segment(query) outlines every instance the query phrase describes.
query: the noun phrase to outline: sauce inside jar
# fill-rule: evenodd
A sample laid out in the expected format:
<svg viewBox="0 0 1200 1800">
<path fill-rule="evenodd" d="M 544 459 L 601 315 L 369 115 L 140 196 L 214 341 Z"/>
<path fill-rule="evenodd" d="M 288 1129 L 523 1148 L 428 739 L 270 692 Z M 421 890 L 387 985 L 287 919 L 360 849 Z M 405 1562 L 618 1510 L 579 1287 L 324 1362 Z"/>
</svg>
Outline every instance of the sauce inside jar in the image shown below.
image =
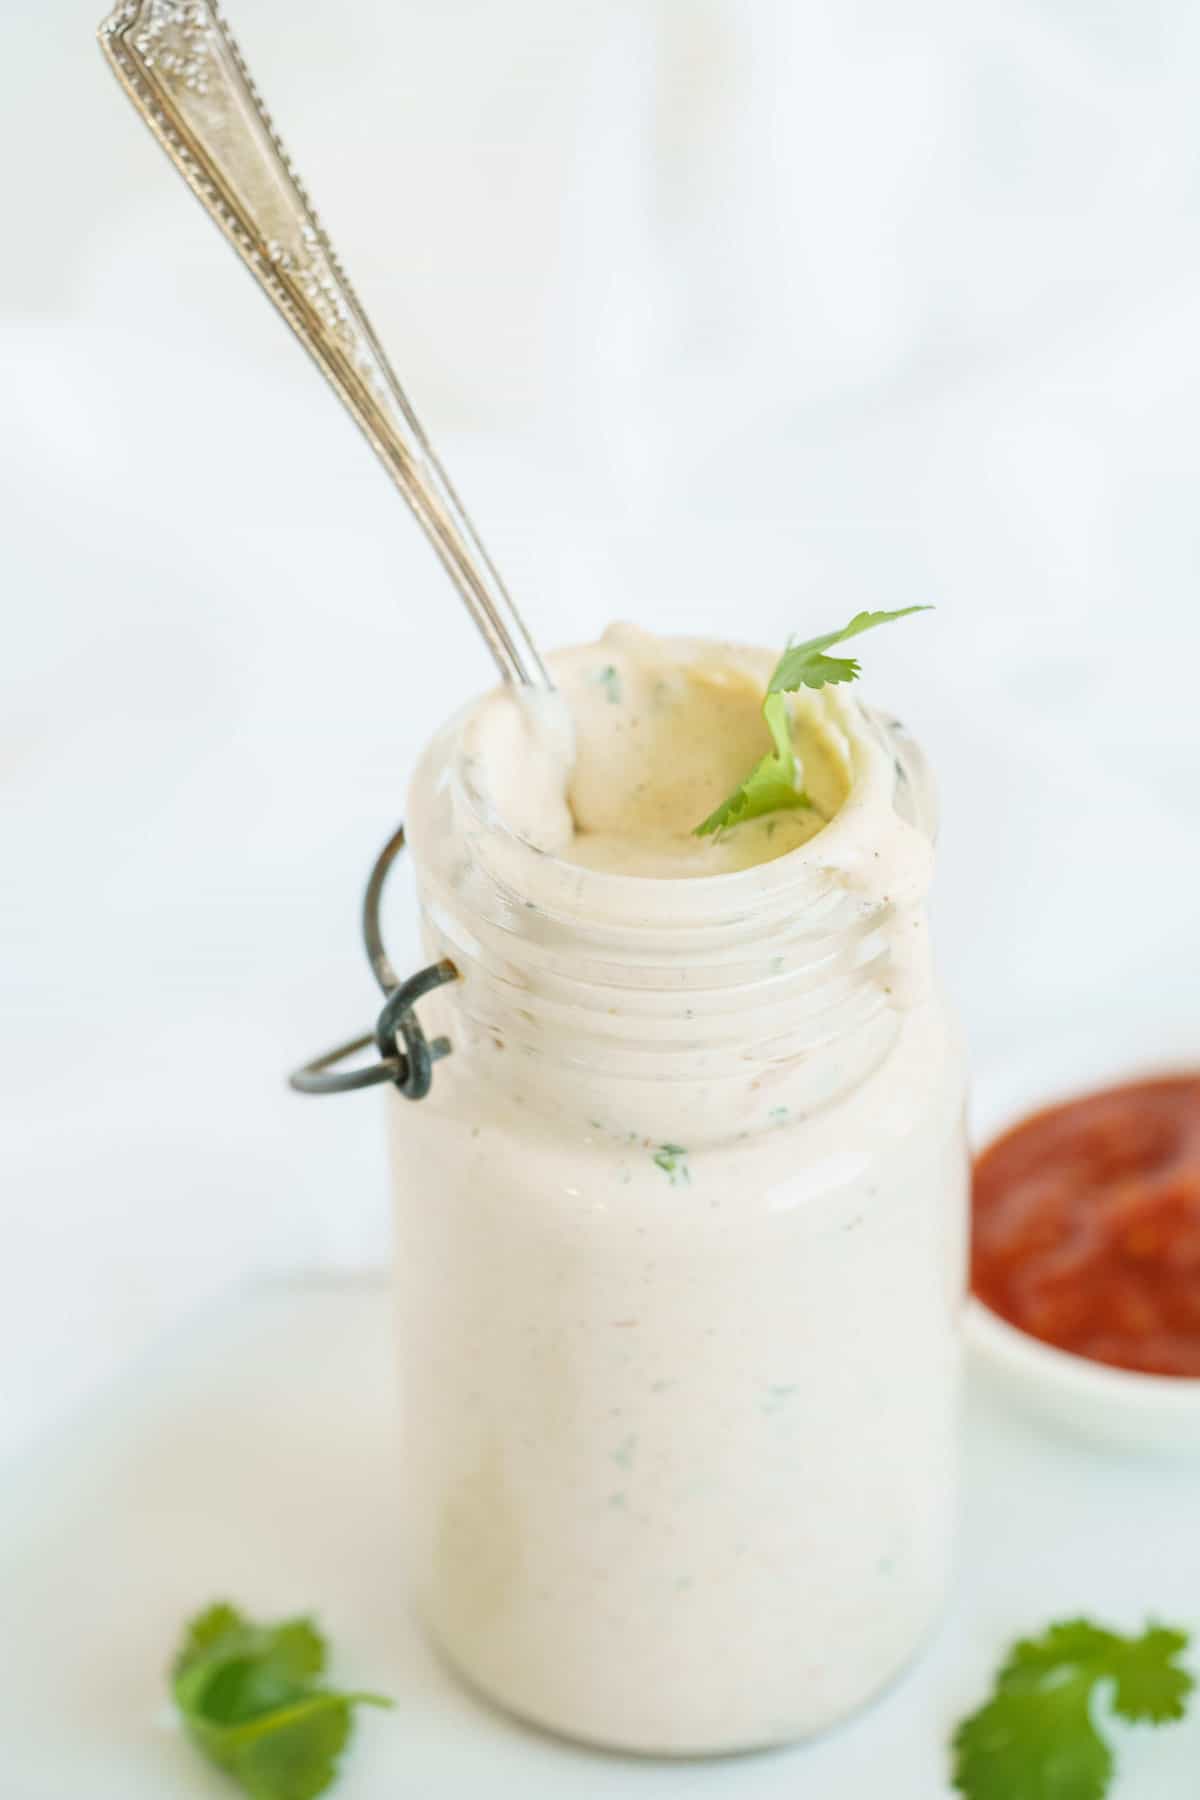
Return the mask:
<svg viewBox="0 0 1200 1800">
<path fill-rule="evenodd" d="M 1200 1377 L 1200 1075 L 1143 1081 L 1105 1091 L 1042 1111 L 1014 1127 L 981 1154 L 974 1170 L 972 1287 L 983 1303 L 1010 1323 L 1060 1349 L 1107 1364 L 1158 1375 Z"/>
</svg>

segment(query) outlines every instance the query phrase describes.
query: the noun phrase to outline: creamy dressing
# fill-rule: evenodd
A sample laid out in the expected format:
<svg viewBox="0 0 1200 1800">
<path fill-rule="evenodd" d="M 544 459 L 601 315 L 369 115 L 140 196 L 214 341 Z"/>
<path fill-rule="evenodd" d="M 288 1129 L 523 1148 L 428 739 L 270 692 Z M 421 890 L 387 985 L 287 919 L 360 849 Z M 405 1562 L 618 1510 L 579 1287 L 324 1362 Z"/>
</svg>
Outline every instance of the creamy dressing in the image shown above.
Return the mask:
<svg viewBox="0 0 1200 1800">
<path fill-rule="evenodd" d="M 850 785 L 845 750 L 831 731 L 815 694 L 794 697 L 793 733 L 802 787 L 811 804 L 751 821 L 716 836 L 698 839 L 693 829 L 734 791 L 772 744 L 760 709 L 773 660 L 763 652 L 697 640 L 661 639 L 626 624 L 612 626 L 597 643 L 553 658 L 557 696 L 502 690 L 486 702 L 468 728 L 468 755 L 476 759 L 477 782 L 500 818 L 535 847 L 580 865 L 614 873 L 667 878 L 712 875 L 771 861 L 811 839 L 838 810 Z"/>
<path fill-rule="evenodd" d="M 942 1601 L 953 1512 L 957 1343 L 966 1187 L 961 1052 L 931 978 L 924 921 L 933 813 L 919 752 L 902 733 L 837 688 L 798 697 L 792 727 L 805 787 L 817 804 L 700 840 L 691 831 L 770 747 L 760 710 L 770 654 L 692 640 L 662 640 L 622 627 L 551 662 L 563 703 L 532 719 L 510 692 L 488 697 L 433 741 L 413 781 L 408 820 L 429 956 L 450 956 L 462 980 L 421 1002 L 422 1021 L 453 1041 L 424 1103 L 393 1102 L 406 1432 L 405 1472 L 410 1564 L 431 1633 L 471 1679 L 512 1709 L 560 1731 L 619 1748 L 687 1754 L 745 1747 L 817 1731 L 862 1702 L 910 1658 Z"/>
<path fill-rule="evenodd" d="M 772 746 L 761 706 L 775 658 L 765 650 L 703 639 L 663 639 L 624 623 L 611 626 L 595 644 L 559 653 L 551 659 L 557 687 L 550 693 L 502 688 L 471 710 L 462 731 L 461 768 L 484 818 L 552 861 L 612 875 L 669 879 L 721 876 L 769 864 L 808 844 L 812 864 L 872 914 L 889 951 L 879 976 L 897 1005 L 912 1004 L 925 989 L 928 959 L 924 905 L 932 870 L 933 808 L 923 756 L 897 725 L 889 730 L 844 687 L 805 690 L 788 698 L 799 786 L 811 804 L 770 814 L 700 838 L 694 830 L 739 784 Z M 546 869 L 526 866 L 511 874 L 536 904 L 539 890 L 563 888 Z M 638 882 L 636 907 L 651 905 L 649 892 Z"/>
</svg>

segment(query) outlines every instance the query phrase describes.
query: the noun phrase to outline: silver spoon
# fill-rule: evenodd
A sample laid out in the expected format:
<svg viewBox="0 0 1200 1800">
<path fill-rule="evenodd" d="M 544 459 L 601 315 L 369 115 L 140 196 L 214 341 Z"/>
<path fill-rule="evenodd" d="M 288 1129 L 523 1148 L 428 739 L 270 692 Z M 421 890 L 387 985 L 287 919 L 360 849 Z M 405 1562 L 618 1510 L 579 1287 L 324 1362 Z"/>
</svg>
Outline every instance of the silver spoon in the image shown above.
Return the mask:
<svg viewBox="0 0 1200 1800">
<path fill-rule="evenodd" d="M 238 48 L 212 0 L 127 0 L 99 27 L 101 47 L 128 95 L 191 188 L 324 373 L 416 515 L 471 613 L 507 681 L 547 691 L 552 685 L 536 647 L 419 423 L 274 131 Z"/>
</svg>

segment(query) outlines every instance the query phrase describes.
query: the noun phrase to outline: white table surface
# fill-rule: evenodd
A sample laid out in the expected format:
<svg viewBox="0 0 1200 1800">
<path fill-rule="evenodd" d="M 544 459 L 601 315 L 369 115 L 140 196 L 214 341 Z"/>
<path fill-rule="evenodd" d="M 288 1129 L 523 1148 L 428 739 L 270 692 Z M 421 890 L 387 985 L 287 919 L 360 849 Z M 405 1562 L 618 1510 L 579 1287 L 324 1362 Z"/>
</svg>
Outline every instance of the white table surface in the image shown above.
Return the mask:
<svg viewBox="0 0 1200 1800">
<path fill-rule="evenodd" d="M 335 1645 L 335 1676 L 395 1695 L 395 1713 L 363 1716 L 338 1789 L 339 1800 L 461 1800 L 662 1800 L 682 1793 L 753 1800 L 931 1800 L 947 1795 L 945 1740 L 954 1720 L 978 1701 L 999 1654 L 1011 1637 L 1081 1611 L 1129 1629 L 1151 1616 L 1200 1625 L 1200 1464 L 1131 1461 L 1048 1433 L 972 1378 L 967 1435 L 967 1483 L 960 1576 L 952 1609 L 937 1643 L 902 1683 L 854 1723 L 805 1748 L 699 1764 L 666 1764 L 595 1755 L 527 1731 L 466 1694 L 431 1656 L 406 1615 L 394 1532 L 396 1473 L 389 1300 L 384 1286 L 369 1283 L 256 1289 L 211 1309 L 31 1455 L 0 1496 L 0 1585 L 7 1625 L 0 1637 L 0 1723 L 6 1800 L 217 1800 L 233 1791 L 179 1738 L 164 1700 L 163 1671 L 184 1618 L 221 1595 L 269 1617 L 310 1607 Z M 1120 1733 L 1121 1769 L 1113 1800 L 1195 1800 L 1200 1714 L 1179 1728 Z"/>
</svg>

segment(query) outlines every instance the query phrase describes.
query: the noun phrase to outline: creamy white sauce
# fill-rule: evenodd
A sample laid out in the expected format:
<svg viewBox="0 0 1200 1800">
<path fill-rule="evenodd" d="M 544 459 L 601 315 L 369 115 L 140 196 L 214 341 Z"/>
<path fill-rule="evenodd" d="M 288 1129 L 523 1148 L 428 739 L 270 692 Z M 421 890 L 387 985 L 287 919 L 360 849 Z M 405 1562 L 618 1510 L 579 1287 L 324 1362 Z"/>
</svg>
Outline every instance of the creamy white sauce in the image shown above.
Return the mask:
<svg viewBox="0 0 1200 1800">
<path fill-rule="evenodd" d="M 930 978 L 924 924 L 932 820 L 915 750 L 842 689 L 800 696 L 792 720 L 804 783 L 819 804 L 701 840 L 691 830 L 769 748 L 759 709 L 771 655 L 698 641 L 662 641 L 624 627 L 551 661 L 565 711 L 532 719 L 509 692 L 481 702 L 430 746 L 413 783 L 408 818 L 429 956 L 450 955 L 463 979 L 420 1003 L 422 1021 L 454 1043 L 422 1104 L 393 1103 L 409 1556 L 422 1610 L 435 1637 L 472 1680 L 520 1714 L 613 1747 L 684 1754 L 741 1748 L 816 1731 L 863 1702 L 910 1658 L 941 1604 L 953 1514 L 957 1313 L 962 1290 L 966 1171 L 960 1050 Z"/>
<path fill-rule="evenodd" d="M 700 837 L 694 829 L 736 789 L 772 745 L 761 708 L 774 657 L 764 650 L 709 640 L 658 637 L 623 622 L 610 627 L 595 644 L 559 653 L 552 660 L 557 688 L 548 692 L 503 688 L 473 710 L 463 732 L 462 757 L 480 802 L 497 823 L 552 859 L 609 874 L 666 879 L 711 877 L 765 865 L 810 844 L 815 864 L 877 917 L 890 954 L 882 978 L 897 1005 L 909 1005 L 920 995 L 929 959 L 923 909 L 932 869 L 932 819 L 904 810 L 894 754 L 877 720 L 842 686 L 788 696 L 798 787 L 810 802 Z"/>
<path fill-rule="evenodd" d="M 717 874 L 772 860 L 812 838 L 837 811 L 849 787 L 845 750 L 830 731 L 817 696 L 797 695 L 791 702 L 800 784 L 812 804 L 742 824 L 720 834 L 699 839 L 693 831 L 773 747 L 761 710 L 772 659 L 765 653 L 732 645 L 655 637 L 629 624 L 612 626 L 597 643 L 554 657 L 555 695 L 503 689 L 483 704 L 468 729 L 468 754 L 476 759 L 478 786 L 513 831 L 549 854 L 607 872 L 668 878 Z"/>
</svg>

